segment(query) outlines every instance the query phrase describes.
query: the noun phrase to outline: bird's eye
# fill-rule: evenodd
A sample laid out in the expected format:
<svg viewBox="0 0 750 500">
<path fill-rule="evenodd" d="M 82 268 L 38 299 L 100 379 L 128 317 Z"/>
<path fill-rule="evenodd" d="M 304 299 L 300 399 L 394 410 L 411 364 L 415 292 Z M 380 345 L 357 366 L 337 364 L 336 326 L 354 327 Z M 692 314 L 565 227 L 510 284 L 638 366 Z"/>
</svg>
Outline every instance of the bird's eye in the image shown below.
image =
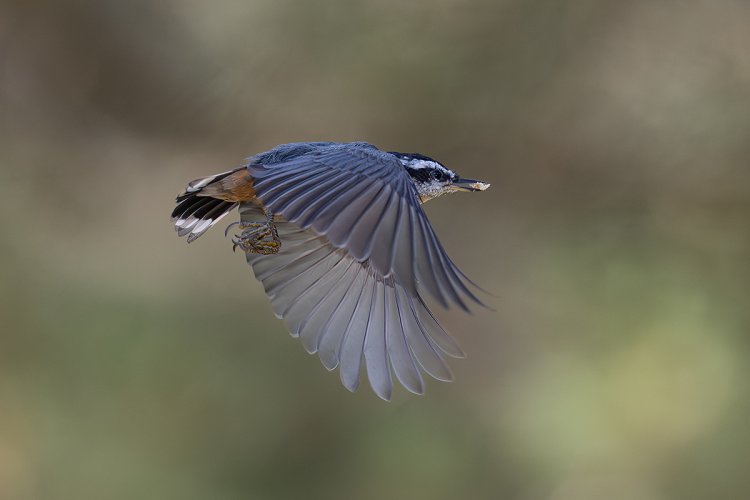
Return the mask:
<svg viewBox="0 0 750 500">
<path fill-rule="evenodd" d="M 439 181 L 443 181 L 444 179 L 444 173 L 438 170 L 432 170 L 431 173 L 431 178 L 434 180 Z"/>
</svg>

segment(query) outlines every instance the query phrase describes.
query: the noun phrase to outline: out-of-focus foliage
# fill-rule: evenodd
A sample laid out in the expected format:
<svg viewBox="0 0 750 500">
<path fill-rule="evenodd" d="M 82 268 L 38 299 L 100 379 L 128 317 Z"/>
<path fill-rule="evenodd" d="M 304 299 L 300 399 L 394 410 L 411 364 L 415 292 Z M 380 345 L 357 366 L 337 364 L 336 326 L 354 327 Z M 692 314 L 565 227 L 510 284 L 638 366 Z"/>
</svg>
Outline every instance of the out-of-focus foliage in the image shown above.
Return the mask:
<svg viewBox="0 0 750 500">
<path fill-rule="evenodd" d="M 750 488 L 748 289 L 750 278 L 750 5 L 747 1 L 438 0 L 432 1 L 19 1 L 0 4 L 0 495 L 0 499 L 275 499 L 494 498 L 568 500 L 741 498 Z M 187 247 L 167 222 L 174 196 L 189 180 L 239 165 L 244 157 L 284 141 L 367 140 L 387 149 L 427 153 L 466 175 L 493 183 L 487 193 L 443 197 L 426 207 L 442 240 L 459 266 L 497 296 L 489 300 L 497 310 L 467 317 L 451 310 L 440 315 L 470 356 L 454 362 L 456 383 L 430 383 L 424 398 L 399 392 L 389 405 L 365 389 L 351 395 L 286 333 L 248 269 L 218 230 Z"/>
</svg>

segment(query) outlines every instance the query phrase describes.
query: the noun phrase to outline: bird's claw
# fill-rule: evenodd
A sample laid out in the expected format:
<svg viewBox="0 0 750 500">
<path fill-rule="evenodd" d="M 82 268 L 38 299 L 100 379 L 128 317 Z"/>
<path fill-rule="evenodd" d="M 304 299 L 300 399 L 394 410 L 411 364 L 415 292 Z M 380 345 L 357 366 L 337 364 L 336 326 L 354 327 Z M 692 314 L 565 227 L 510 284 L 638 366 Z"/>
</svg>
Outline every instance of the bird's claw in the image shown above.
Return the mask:
<svg viewBox="0 0 750 500">
<path fill-rule="evenodd" d="M 236 225 L 243 231 L 232 238 L 233 246 L 233 252 L 238 247 L 246 253 L 252 253 L 266 255 L 278 253 L 280 248 L 281 244 L 275 225 L 271 222 L 241 222 L 233 223 L 230 227 Z"/>
</svg>

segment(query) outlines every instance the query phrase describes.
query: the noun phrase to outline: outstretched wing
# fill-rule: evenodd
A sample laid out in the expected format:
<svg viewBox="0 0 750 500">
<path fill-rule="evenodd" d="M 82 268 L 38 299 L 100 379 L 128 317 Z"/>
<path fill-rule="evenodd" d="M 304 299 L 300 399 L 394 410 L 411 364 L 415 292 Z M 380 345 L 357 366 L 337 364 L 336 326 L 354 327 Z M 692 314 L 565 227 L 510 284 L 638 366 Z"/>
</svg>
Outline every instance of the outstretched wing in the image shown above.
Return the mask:
<svg viewBox="0 0 750 500">
<path fill-rule="evenodd" d="M 247 167 L 254 179 L 257 196 L 275 216 L 282 245 L 279 253 L 272 255 L 247 254 L 247 260 L 264 286 L 277 316 L 283 319 L 291 334 L 299 338 L 308 352 L 317 354 L 329 371 L 339 367 L 342 382 L 350 391 L 357 388 L 363 358 L 371 387 L 382 399 L 390 399 L 393 384 L 391 372 L 407 390 L 420 394 L 424 391 L 421 370 L 440 381 L 453 379 L 444 356 L 462 357 L 463 353 L 437 321 L 424 302 L 423 291 L 427 291 L 444 306 L 454 303 L 467 310 L 466 298 L 482 304 L 469 289 L 469 282 L 445 253 L 421 207 L 409 177 L 397 159 L 366 144 L 333 144 L 311 149 L 300 155 L 274 158 L 277 162 L 252 161 Z M 265 217 L 255 203 L 242 203 L 240 209 L 242 221 L 264 221 Z"/>
<path fill-rule="evenodd" d="M 299 337 L 308 353 L 317 353 L 326 368 L 330 370 L 340 367 L 340 378 L 346 388 L 353 391 L 358 387 L 361 365 L 364 360 L 369 381 L 375 393 L 385 400 L 390 400 L 393 384 L 391 370 L 402 385 L 412 392 L 421 394 L 424 388 L 421 370 L 439 380 L 452 380 L 452 375 L 445 361 L 445 355 L 460 357 L 464 354 L 436 320 L 419 295 L 412 294 L 393 276 L 386 277 L 366 261 L 360 261 L 343 249 L 335 247 L 325 236 L 278 218 L 276 224 L 282 243 L 280 253 L 272 255 L 246 254 L 257 279 L 262 282 L 276 315 L 283 319 L 292 336 Z M 244 203 L 239 207 L 242 221 L 262 221 L 266 218 L 255 204 Z"/>
<path fill-rule="evenodd" d="M 365 262 L 382 276 L 391 278 L 398 283 L 412 296 L 418 296 L 420 291 L 426 290 L 445 308 L 454 303 L 467 310 L 466 299 L 482 304 L 469 288 L 471 283 L 446 254 L 420 205 L 414 187 L 401 163 L 393 156 L 365 143 L 331 145 L 311 150 L 299 156 L 274 164 L 251 162 L 247 168 L 255 179 L 255 194 L 273 214 L 282 215 L 286 220 L 326 238 L 335 247 L 343 250 L 358 262 Z"/>
</svg>

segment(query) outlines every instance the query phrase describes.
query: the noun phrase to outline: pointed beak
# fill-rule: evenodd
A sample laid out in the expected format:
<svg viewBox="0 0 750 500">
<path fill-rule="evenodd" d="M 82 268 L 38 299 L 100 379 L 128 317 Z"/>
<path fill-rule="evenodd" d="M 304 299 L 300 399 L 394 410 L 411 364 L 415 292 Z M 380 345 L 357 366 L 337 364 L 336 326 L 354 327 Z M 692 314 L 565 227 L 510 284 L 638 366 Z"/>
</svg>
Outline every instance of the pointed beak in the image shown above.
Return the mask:
<svg viewBox="0 0 750 500">
<path fill-rule="evenodd" d="M 482 181 L 471 179 L 460 178 L 452 183 L 453 185 L 461 189 L 469 191 L 483 191 L 489 188 L 490 184 Z"/>
</svg>

